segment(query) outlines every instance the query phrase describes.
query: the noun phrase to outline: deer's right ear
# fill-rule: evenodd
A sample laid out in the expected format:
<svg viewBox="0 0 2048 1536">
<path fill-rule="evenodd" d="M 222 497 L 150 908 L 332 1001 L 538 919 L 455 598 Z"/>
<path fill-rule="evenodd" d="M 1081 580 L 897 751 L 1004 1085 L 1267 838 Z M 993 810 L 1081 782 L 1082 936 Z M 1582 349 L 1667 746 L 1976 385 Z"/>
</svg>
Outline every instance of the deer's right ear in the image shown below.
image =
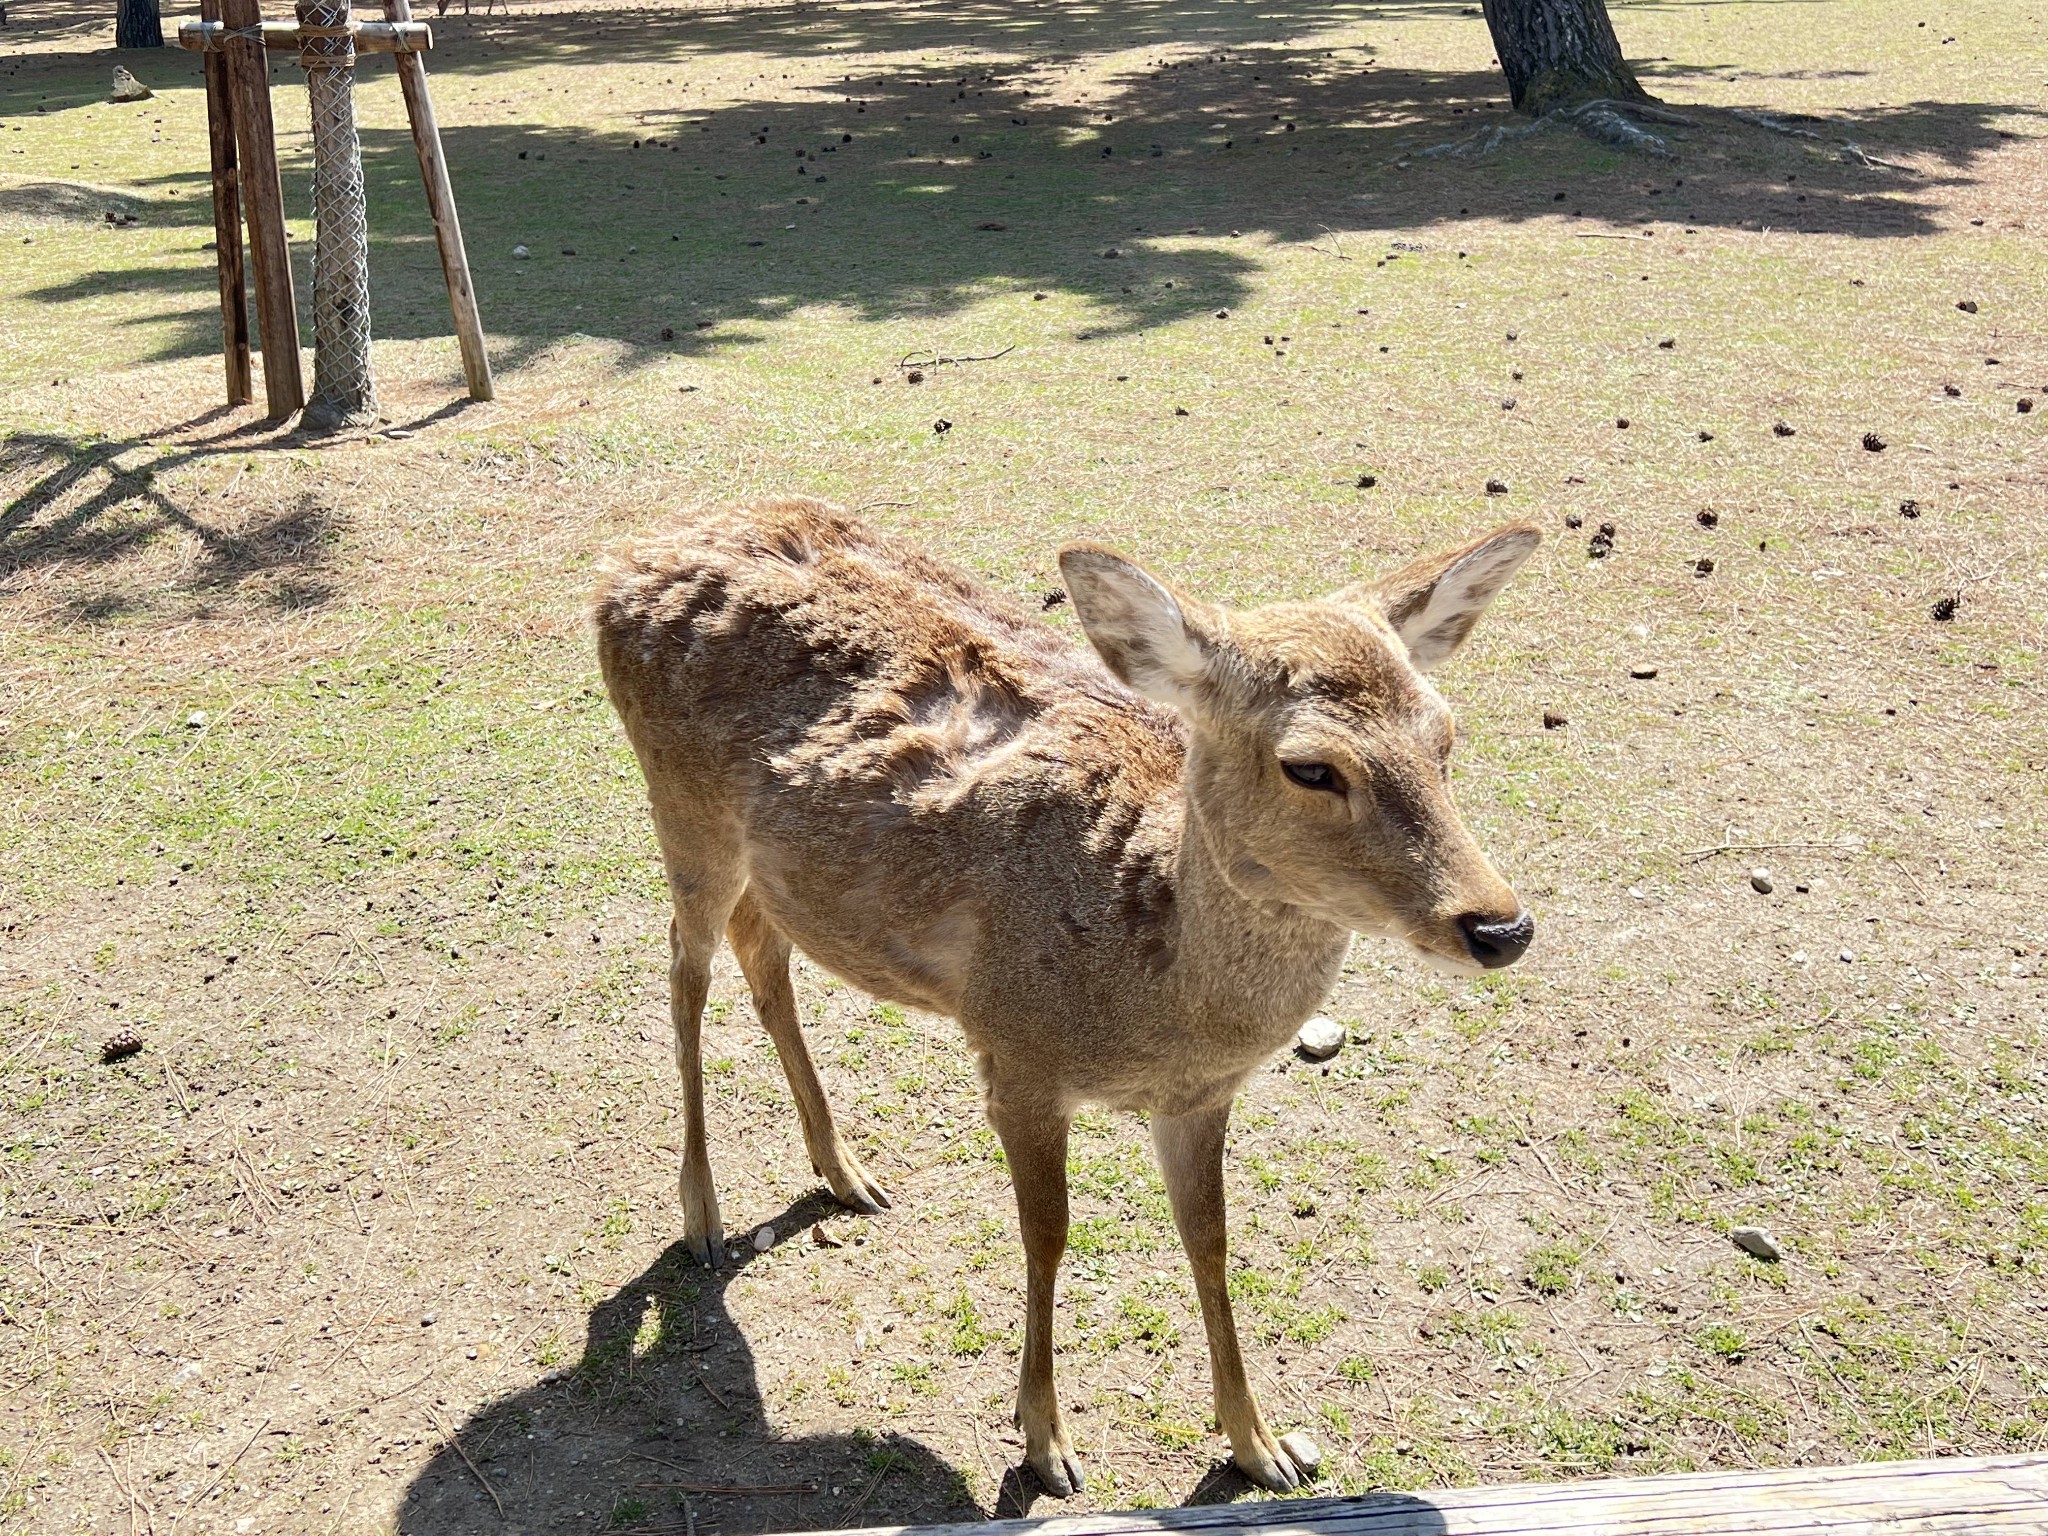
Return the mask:
<svg viewBox="0 0 2048 1536">
<path fill-rule="evenodd" d="M 1210 656 L 1205 617 L 1135 563 L 1103 545 L 1080 542 L 1061 549 L 1058 559 L 1076 614 L 1089 641 L 1112 673 L 1141 696 L 1185 710 L 1197 707 Z"/>
</svg>

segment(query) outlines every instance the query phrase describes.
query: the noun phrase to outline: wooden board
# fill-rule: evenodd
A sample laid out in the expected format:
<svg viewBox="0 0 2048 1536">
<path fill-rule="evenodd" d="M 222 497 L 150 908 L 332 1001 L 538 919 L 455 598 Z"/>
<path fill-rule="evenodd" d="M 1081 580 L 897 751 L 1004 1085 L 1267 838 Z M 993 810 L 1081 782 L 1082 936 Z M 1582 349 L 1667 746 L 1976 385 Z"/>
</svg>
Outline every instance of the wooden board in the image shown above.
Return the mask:
<svg viewBox="0 0 2048 1536">
<path fill-rule="evenodd" d="M 875 1527 L 860 1536 L 916 1530 L 919 1536 L 1139 1536 L 1159 1532 L 1262 1536 L 1653 1536 L 1964 1536 L 2048 1536 L 2048 1454 L 1779 1469 L 1752 1473 L 1717 1472 L 1584 1482 L 1519 1484 L 1405 1494 L 1278 1500 L 1163 1510 L 919 1527 Z"/>
</svg>

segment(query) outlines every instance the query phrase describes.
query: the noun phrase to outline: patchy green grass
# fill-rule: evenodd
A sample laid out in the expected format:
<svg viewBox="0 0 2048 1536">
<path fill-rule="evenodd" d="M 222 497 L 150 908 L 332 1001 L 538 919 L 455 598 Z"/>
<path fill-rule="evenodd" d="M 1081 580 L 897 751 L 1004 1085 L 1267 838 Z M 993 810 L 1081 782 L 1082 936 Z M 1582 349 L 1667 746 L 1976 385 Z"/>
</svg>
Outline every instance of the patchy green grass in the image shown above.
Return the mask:
<svg viewBox="0 0 2048 1536">
<path fill-rule="evenodd" d="M 1023 1281 L 1002 1161 L 954 1029 L 798 970 L 827 1090 L 898 1209 L 855 1220 L 820 1199 L 777 1061 L 728 962 L 707 1014 L 712 1156 L 739 1267 L 705 1277 L 674 1252 L 676 1138 L 660 891 L 634 769 L 595 681 L 579 607 L 598 548 L 692 501 L 796 487 L 842 498 L 1036 606 L 1064 537 L 1108 536 L 1219 601 L 1311 594 L 1511 516 L 1553 537 L 1443 684 L 1461 713 L 1460 800 L 1542 923 L 1527 966 L 1453 984 L 1362 944 L 1329 1005 L 1352 1042 L 1323 1067 L 1282 1059 L 1248 1085 L 1232 1141 L 1232 1295 L 1269 1412 L 1324 1439 L 1331 1490 L 2048 1446 L 2048 1077 L 2043 1076 L 2043 690 L 2048 152 L 2038 28 L 2019 4 L 1616 4 L 1649 84 L 1696 119 L 1667 164 L 1546 135 L 1485 159 L 1417 153 L 1505 119 L 1483 24 L 1457 7 L 1243 9 L 623 4 L 437 21 L 434 83 L 501 385 L 497 403 L 466 407 L 388 60 L 361 67 L 380 384 L 397 435 L 319 443 L 279 437 L 218 403 L 203 108 L 192 55 L 125 58 L 159 94 L 111 107 L 103 18 L 30 0 L 0 72 L 0 1022 L 0 1376 L 0 1531 L 103 1527 L 123 1516 L 112 1465 L 166 1524 L 458 1526 L 478 1509 L 475 1467 L 539 1529 L 911 1522 L 995 1512 L 1006 1466 Z M 1216 1483 L 1201 1324 L 1143 1128 L 1092 1110 L 1075 1125 L 1061 1391 L 1099 1503 L 1170 1505 Z M 275 90 L 290 207 L 307 208 L 303 86 L 281 64 Z M 1789 1258 L 1767 1265 L 1727 1241 L 1737 1223 L 1771 1226 Z M 813 1488 L 808 1495 L 676 1495 L 656 1481 Z M 1748 126 L 1724 107 L 1807 114 L 1808 140 Z M 127 1027 L 145 1051 L 103 1066 L 99 1042 Z"/>
</svg>

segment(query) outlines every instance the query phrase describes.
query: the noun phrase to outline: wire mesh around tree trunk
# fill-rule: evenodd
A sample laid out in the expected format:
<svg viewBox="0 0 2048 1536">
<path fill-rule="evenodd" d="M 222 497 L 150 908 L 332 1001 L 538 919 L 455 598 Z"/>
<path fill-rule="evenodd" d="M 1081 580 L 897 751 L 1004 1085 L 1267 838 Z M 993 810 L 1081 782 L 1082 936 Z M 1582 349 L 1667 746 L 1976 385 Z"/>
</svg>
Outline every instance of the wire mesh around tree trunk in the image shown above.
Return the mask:
<svg viewBox="0 0 2048 1536">
<path fill-rule="evenodd" d="M 378 414 L 370 363 L 370 308 L 365 187 L 353 96 L 354 51 L 348 0 L 301 0 L 296 9 L 301 33 L 301 62 L 307 70 L 314 157 L 313 189 L 316 236 L 313 277 L 314 377 L 312 396 L 302 418 L 308 425 L 324 428 L 370 424 Z"/>
</svg>

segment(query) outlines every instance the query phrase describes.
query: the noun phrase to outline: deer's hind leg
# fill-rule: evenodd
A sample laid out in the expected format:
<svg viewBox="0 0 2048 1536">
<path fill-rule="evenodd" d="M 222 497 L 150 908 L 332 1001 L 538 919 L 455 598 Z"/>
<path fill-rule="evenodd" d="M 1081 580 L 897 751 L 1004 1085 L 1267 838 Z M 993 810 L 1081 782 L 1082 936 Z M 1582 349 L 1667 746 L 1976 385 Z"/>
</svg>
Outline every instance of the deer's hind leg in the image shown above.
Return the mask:
<svg viewBox="0 0 2048 1536">
<path fill-rule="evenodd" d="M 744 851 L 736 828 L 709 818 L 679 817 L 656 808 L 655 819 L 671 896 L 669 992 L 677 1061 L 684 1099 L 684 1149 L 679 1181 L 686 1245 L 701 1264 L 715 1268 L 724 1258 L 722 1224 L 708 1155 L 702 1070 L 701 1027 L 715 953 L 727 919 L 745 887 Z"/>
<path fill-rule="evenodd" d="M 727 932 L 753 996 L 757 1013 L 773 1042 L 795 1099 L 807 1148 L 815 1171 L 824 1178 L 836 1198 L 854 1210 L 873 1213 L 893 1204 L 889 1196 L 841 1139 L 801 1031 L 790 973 L 791 944 L 748 893 L 743 893 L 728 919 Z"/>
</svg>

